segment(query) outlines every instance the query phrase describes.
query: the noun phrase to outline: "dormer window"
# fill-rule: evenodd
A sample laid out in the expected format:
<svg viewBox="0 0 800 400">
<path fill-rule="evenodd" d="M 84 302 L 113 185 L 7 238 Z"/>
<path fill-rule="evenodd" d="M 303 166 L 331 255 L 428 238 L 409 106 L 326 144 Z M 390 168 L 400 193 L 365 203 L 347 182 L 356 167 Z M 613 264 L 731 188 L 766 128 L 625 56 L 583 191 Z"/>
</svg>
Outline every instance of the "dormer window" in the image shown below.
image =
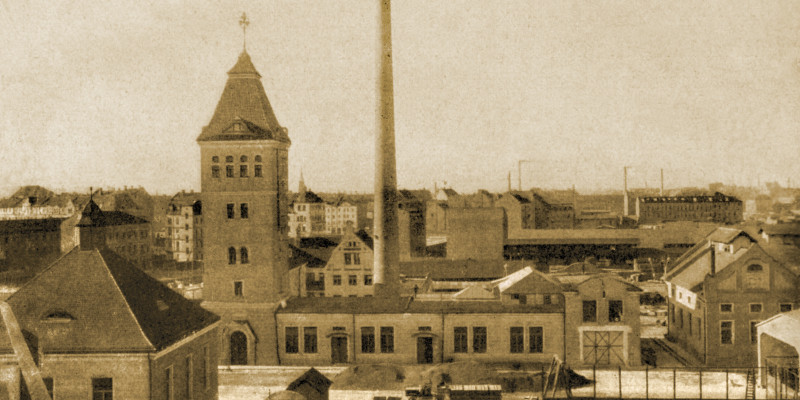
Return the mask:
<svg viewBox="0 0 800 400">
<path fill-rule="evenodd" d="M 52 310 L 46 313 L 41 319 L 45 322 L 69 322 L 77 319 L 65 310 L 58 309 L 56 310 Z"/>
<path fill-rule="evenodd" d="M 169 309 L 169 307 L 167 304 L 167 303 L 160 299 L 157 299 L 156 302 L 157 307 L 159 310 L 160 311 L 165 311 Z"/>
</svg>

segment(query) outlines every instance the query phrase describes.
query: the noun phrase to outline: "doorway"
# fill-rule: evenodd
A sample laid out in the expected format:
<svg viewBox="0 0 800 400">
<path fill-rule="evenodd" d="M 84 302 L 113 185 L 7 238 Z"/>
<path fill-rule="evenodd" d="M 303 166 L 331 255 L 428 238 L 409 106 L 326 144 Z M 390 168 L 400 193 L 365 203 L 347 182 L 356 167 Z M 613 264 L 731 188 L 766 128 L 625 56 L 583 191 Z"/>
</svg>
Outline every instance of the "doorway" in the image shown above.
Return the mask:
<svg viewBox="0 0 800 400">
<path fill-rule="evenodd" d="M 333 364 L 342 363 L 347 363 L 347 357 L 348 353 L 347 346 L 347 336 L 332 336 L 331 339 L 331 359 Z"/>
<path fill-rule="evenodd" d="M 239 331 L 234 331 L 230 337 L 230 365 L 248 365 L 248 351 L 247 338 L 245 334 Z"/>
<path fill-rule="evenodd" d="M 429 364 L 433 363 L 433 337 L 417 337 L 417 362 L 420 364 Z"/>
</svg>

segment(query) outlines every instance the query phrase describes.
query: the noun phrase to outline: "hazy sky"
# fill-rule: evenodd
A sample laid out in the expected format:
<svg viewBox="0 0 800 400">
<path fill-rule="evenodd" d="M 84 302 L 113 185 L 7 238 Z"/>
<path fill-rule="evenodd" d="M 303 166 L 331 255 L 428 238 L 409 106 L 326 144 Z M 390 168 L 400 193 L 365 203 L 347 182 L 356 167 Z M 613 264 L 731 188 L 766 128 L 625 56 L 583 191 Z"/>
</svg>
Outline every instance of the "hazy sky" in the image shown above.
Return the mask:
<svg viewBox="0 0 800 400">
<path fill-rule="evenodd" d="M 516 187 L 518 159 L 534 160 L 523 165 L 523 186 L 566 188 L 574 182 L 579 190 L 621 187 L 623 165 L 634 166 L 629 179 L 632 186 L 658 186 L 659 168 L 665 168 L 666 186 L 703 185 L 714 181 L 747 184 L 800 176 L 800 1 L 559 1 L 395 0 L 393 6 L 394 57 L 398 182 L 405 188 L 429 187 L 444 180 L 458 191 L 505 190 L 509 170 Z M 309 188 L 319 191 L 368 191 L 372 189 L 377 23 L 377 2 L 359 0 L 107 1 L 0 0 L 0 192 L 25 184 L 85 190 L 90 186 L 141 186 L 160 194 L 199 187 L 199 151 L 195 139 L 210 119 L 228 75 L 243 45 L 238 19 L 244 10 L 251 20 L 247 46 L 279 120 L 290 134 L 290 186 L 295 189 L 301 168 Z"/>
</svg>

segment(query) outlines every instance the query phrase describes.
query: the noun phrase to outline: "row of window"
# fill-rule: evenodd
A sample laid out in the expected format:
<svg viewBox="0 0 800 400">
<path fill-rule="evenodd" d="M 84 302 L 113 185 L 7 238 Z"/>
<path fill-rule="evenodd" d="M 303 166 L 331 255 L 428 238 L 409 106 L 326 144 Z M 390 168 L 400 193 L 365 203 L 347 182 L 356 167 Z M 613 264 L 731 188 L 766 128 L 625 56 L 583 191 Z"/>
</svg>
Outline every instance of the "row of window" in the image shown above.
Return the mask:
<svg viewBox="0 0 800 400">
<path fill-rule="evenodd" d="M 225 163 L 230 163 L 234 162 L 234 157 L 231 155 L 227 155 L 225 159 Z M 241 155 L 239 159 L 240 162 L 245 163 L 243 162 L 248 162 L 248 157 L 245 155 Z M 255 155 L 254 160 L 256 162 L 262 162 L 262 156 L 260 155 Z M 219 156 L 212 156 L 212 162 L 214 163 L 218 163 L 219 161 Z"/>
<path fill-rule="evenodd" d="M 245 247 L 241 247 L 238 252 L 240 256 L 239 259 L 240 264 L 249 264 L 249 258 L 248 249 Z M 236 264 L 237 260 L 237 249 L 234 247 L 228 247 L 228 264 L 232 265 Z"/>
<path fill-rule="evenodd" d="M 734 321 L 720 321 L 720 344 L 734 344 Z M 749 321 L 750 327 L 750 343 L 755 345 L 758 341 L 757 329 L 756 325 L 763 321 L 759 320 L 753 320 Z"/>
<path fill-rule="evenodd" d="M 113 400 L 114 394 L 114 385 L 113 378 L 107 377 L 91 378 L 92 392 L 92 400 Z M 186 395 L 178 397 L 189 400 L 194 399 L 194 376 L 195 370 L 192 355 L 188 355 L 184 360 L 184 368 L 186 375 L 184 382 L 185 386 L 183 392 Z M 207 390 L 210 388 L 212 367 L 210 361 L 209 347 L 204 347 L 203 352 L 203 361 L 200 365 L 200 377 L 203 390 Z M 173 370 L 173 366 L 169 366 L 165 370 L 164 378 L 165 400 L 173 400 L 176 398 L 175 393 Z M 59 394 L 56 390 L 55 382 L 52 377 L 46 377 L 42 379 L 51 398 L 55 398 L 53 394 Z"/>
<path fill-rule="evenodd" d="M 525 328 L 520 326 L 509 328 L 510 342 L 509 352 L 517 354 L 526 352 L 533 353 L 543 353 L 544 335 L 543 327 L 537 326 L 528 327 L 527 340 Z M 376 331 L 374 326 L 360 327 L 361 353 L 372 354 L 378 349 L 383 353 L 394 353 L 395 349 L 394 342 L 394 327 L 379 327 L 380 338 L 379 346 L 376 350 Z M 484 326 L 473 326 L 472 331 L 472 340 L 471 347 L 473 353 L 486 353 L 488 340 L 488 329 Z M 469 353 L 469 328 L 463 327 L 453 327 L 453 353 Z M 300 328 L 295 326 L 285 327 L 285 352 L 289 354 L 295 354 L 300 352 Z M 316 327 L 303 327 L 302 345 L 303 353 L 318 353 L 318 332 Z M 431 331 L 431 326 L 421 326 L 418 331 Z M 345 332 L 345 327 L 333 327 L 334 332 Z"/>
<path fill-rule="evenodd" d="M 263 177 L 263 168 L 261 164 L 255 164 L 253 167 L 253 176 L 258 178 Z M 239 177 L 244 178 L 249 177 L 248 166 L 243 164 L 239 166 Z M 235 177 L 235 171 L 233 165 L 225 165 L 225 174 L 227 178 L 231 178 Z M 213 178 L 220 178 L 220 166 L 216 165 L 211 165 L 211 173 Z"/>
<path fill-rule="evenodd" d="M 358 286 L 358 275 L 348 275 L 348 286 Z M 369 286 L 373 284 L 373 277 L 371 274 L 363 275 L 363 283 L 365 286 Z M 333 280 L 333 286 L 342 286 L 342 275 L 336 274 L 332 276 Z"/>
<path fill-rule="evenodd" d="M 239 207 L 239 215 L 241 219 L 249 219 L 249 207 L 248 203 L 240 203 L 238 209 Z M 227 203 L 226 206 L 226 211 L 227 219 L 234 219 L 236 215 L 236 203 Z"/>
<path fill-rule="evenodd" d="M 735 306 L 731 303 L 720 303 L 720 313 L 732 313 Z M 749 303 L 749 313 L 759 313 L 763 311 L 762 303 Z M 780 312 L 785 312 L 792 311 L 793 307 L 791 303 L 780 303 L 779 308 Z"/>
<path fill-rule="evenodd" d="M 621 322 L 623 319 L 623 302 L 620 300 L 608 300 L 608 322 Z M 598 322 L 597 311 L 597 302 L 594 300 L 583 301 L 583 322 Z"/>
</svg>

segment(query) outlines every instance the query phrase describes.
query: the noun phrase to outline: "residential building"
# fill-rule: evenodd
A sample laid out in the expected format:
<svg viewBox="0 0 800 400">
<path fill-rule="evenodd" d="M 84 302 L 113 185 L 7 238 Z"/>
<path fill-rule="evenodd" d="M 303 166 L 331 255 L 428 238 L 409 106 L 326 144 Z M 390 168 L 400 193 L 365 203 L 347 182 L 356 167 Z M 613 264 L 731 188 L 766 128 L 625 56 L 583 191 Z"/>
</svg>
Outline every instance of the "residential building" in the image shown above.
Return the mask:
<svg viewBox="0 0 800 400">
<path fill-rule="evenodd" d="M 331 254 L 322 273 L 324 277 L 324 297 L 364 297 L 373 295 L 373 239 L 364 231 L 355 232 L 351 226 L 342 237 L 338 245 Z"/>
<path fill-rule="evenodd" d="M 99 234 L 104 239 L 104 245 L 119 255 L 140 268 L 146 269 L 151 267 L 153 258 L 149 222 L 141 218 L 119 211 L 103 211 L 91 198 L 80 215 L 80 219 L 76 225 L 78 233 L 78 245 L 87 233 Z"/>
<path fill-rule="evenodd" d="M 354 227 L 358 227 L 358 210 L 357 206 L 345 200 L 341 200 L 331 204 L 326 203 L 324 207 L 325 215 L 325 234 L 338 235 L 344 234 L 349 224 Z"/>
<path fill-rule="evenodd" d="M 645 196 L 637 197 L 636 204 L 636 215 L 640 224 L 667 221 L 682 221 L 713 222 L 727 224 L 734 224 L 743 221 L 743 202 L 735 197 L 725 195 L 716 191 L 713 195 L 675 196 Z"/>
<path fill-rule="evenodd" d="M 706 237 L 673 263 L 665 275 L 668 289 L 668 337 L 694 355 L 703 363 L 710 366 L 751 367 L 757 364 L 757 342 L 756 325 L 776 314 L 797 308 L 800 301 L 800 249 L 794 246 L 758 241 L 756 237 L 742 230 L 733 228 L 718 228 Z"/>
<path fill-rule="evenodd" d="M 235 65 L 230 71 L 220 99 L 209 123 L 205 126 L 197 139 L 201 156 L 201 196 L 203 216 L 204 306 L 221 316 L 223 335 L 220 362 L 225 365 L 278 365 L 273 311 L 288 293 L 288 175 L 288 150 L 290 142 L 286 129 L 279 124 L 262 85 L 261 78 L 246 51 L 242 51 Z M 320 210 L 321 221 L 324 226 L 324 210 Z"/>
<path fill-rule="evenodd" d="M 532 191 L 511 191 L 502 195 L 495 205 L 504 209 L 508 220 L 508 237 L 513 238 L 522 234 L 527 230 L 540 229 L 570 229 L 574 227 L 575 221 L 575 210 L 573 204 L 557 204 L 546 201 L 543 197 Z"/>
<path fill-rule="evenodd" d="M 792 245 L 796 247 L 800 247 L 800 223 L 785 223 L 783 224 L 765 225 L 759 229 L 759 233 L 766 242 L 779 243 L 786 245 Z"/>
<path fill-rule="evenodd" d="M 167 237 L 169 241 L 167 251 L 173 261 L 180 262 L 187 262 L 202 261 L 202 206 L 199 193 L 189 192 L 184 191 L 173 196 L 168 206 L 167 219 Z"/>
<path fill-rule="evenodd" d="M 295 238 L 302 237 L 315 237 L 325 235 L 329 233 L 326 225 L 326 219 L 327 215 L 326 211 L 327 205 L 320 197 L 313 192 L 308 190 L 298 193 L 295 200 L 291 205 L 292 212 L 288 214 L 289 232 L 289 237 Z"/>
<path fill-rule="evenodd" d="M 105 399 L 217 399 L 218 318 L 168 288 L 107 248 L 98 249 L 92 245 L 102 245 L 102 239 L 85 236 L 81 246 L 75 248 L 32 279 L 6 300 L 33 355 L 34 365 L 54 399 L 82 398 Z M 19 364 L 9 335 L 3 326 L 0 336 L 0 363 L 28 368 Z M 27 398 L 26 388 L 22 386 L 18 398 Z"/>
<path fill-rule="evenodd" d="M 0 200 L 0 220 L 23 219 L 62 218 L 63 219 L 68 218 L 74 215 L 77 209 L 75 204 L 72 200 L 71 196 L 64 194 L 56 194 L 49 190 L 39 186 L 23 186 L 8 198 Z"/>
</svg>

